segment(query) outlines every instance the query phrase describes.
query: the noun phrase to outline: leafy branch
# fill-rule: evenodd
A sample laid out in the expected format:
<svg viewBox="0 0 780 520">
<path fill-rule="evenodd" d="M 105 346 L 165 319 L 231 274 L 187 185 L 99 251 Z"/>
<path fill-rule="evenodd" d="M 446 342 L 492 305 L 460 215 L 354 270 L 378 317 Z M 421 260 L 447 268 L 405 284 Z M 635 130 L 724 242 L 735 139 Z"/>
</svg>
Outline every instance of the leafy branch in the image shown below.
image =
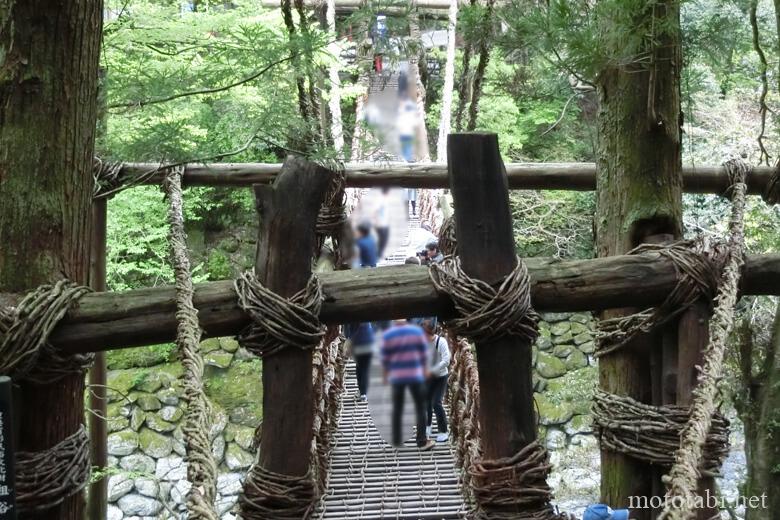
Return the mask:
<svg viewBox="0 0 780 520">
<path fill-rule="evenodd" d="M 239 80 L 224 86 L 199 89 L 179 93 L 152 99 L 126 103 L 117 103 L 108 105 L 107 109 L 131 108 L 142 107 L 150 105 L 164 103 L 186 97 L 217 93 L 226 91 L 238 86 L 248 83 L 258 78 L 273 68 L 281 64 L 292 60 L 298 56 L 295 53 L 276 60 L 247 76 Z"/>
</svg>

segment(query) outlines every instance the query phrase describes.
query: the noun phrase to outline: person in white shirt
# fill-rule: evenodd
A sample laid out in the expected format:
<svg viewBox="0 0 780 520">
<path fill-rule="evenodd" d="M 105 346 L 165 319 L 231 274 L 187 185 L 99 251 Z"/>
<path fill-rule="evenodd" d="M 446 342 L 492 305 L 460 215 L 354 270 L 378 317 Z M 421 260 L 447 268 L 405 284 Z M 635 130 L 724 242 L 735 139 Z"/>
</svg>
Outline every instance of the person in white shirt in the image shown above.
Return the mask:
<svg viewBox="0 0 780 520">
<path fill-rule="evenodd" d="M 424 250 L 426 245 L 431 242 L 437 240 L 437 237 L 430 230 L 430 226 L 426 221 L 418 228 L 414 228 L 410 229 L 408 235 L 409 245 L 406 249 L 407 256 L 416 256 Z"/>
<path fill-rule="evenodd" d="M 396 123 L 396 129 L 399 136 L 402 158 L 407 162 L 414 162 L 414 140 L 419 122 L 418 113 L 418 109 L 416 103 L 409 98 L 407 94 L 402 94 L 399 100 L 399 105 Z"/>
<path fill-rule="evenodd" d="M 435 413 L 439 433 L 435 436 L 437 442 L 444 442 L 448 440 L 448 425 L 446 413 L 442 403 L 447 386 L 450 351 L 446 338 L 436 333 L 437 325 L 436 320 L 430 319 L 423 321 L 422 326 L 429 344 L 429 365 L 430 375 L 428 381 L 428 392 L 427 421 L 426 434 L 432 438 L 432 418 Z"/>
</svg>

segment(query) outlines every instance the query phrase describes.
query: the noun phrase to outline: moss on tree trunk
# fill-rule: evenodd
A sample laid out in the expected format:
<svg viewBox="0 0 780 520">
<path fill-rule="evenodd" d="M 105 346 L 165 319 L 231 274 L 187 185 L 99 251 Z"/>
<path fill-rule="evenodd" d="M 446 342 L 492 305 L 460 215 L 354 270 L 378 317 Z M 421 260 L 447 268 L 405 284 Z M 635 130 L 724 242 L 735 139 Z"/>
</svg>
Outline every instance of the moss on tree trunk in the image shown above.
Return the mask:
<svg viewBox="0 0 780 520">
<path fill-rule="evenodd" d="M 681 236 L 681 144 L 680 76 L 681 68 L 679 18 L 679 6 L 675 0 L 657 2 L 655 9 L 636 13 L 631 22 L 634 26 L 622 30 L 644 31 L 650 17 L 655 16 L 656 26 L 666 28 L 656 39 L 642 63 L 616 66 L 612 64 L 601 71 L 598 84 L 599 97 L 597 175 L 598 205 L 596 228 L 598 256 L 621 255 L 654 235 Z M 604 390 L 648 402 L 652 399 L 648 349 L 651 338 L 642 338 L 642 345 L 629 346 L 621 352 L 600 358 L 600 385 Z M 601 491 L 603 501 L 614 507 L 627 507 L 631 496 L 650 496 L 659 490 L 658 480 L 648 464 L 610 451 L 602 451 L 602 474 Z M 605 20 L 604 31 L 614 31 L 616 24 L 626 25 L 624 20 Z M 650 519 L 650 511 L 637 510 L 631 516 L 641 520 Z M 619 56 L 622 50 L 606 48 Z M 626 311 L 610 311 L 610 316 Z M 606 43 L 615 39 L 605 38 Z"/>
<path fill-rule="evenodd" d="M 743 320 L 740 342 L 741 383 L 746 390 L 744 399 L 737 399 L 737 407 L 745 426 L 745 447 L 747 463 L 747 478 L 744 493 L 745 497 L 762 497 L 758 507 L 746 507 L 746 520 L 775 520 L 780 512 L 780 496 L 777 492 L 780 488 L 780 409 L 780 304 L 776 311 L 769 342 L 764 349 L 760 349 L 754 342 L 750 319 Z M 762 351 L 763 356 L 758 355 Z"/>
<path fill-rule="evenodd" d="M 91 171 L 94 142 L 99 49 L 102 27 L 102 1 L 63 2 L 52 0 L 0 0 L 0 202 L 0 292 L 24 292 L 42 284 L 66 277 L 84 285 L 88 280 L 91 194 L 93 185 Z M 18 450 L 41 450 L 52 446 L 75 431 L 83 421 L 84 377 L 73 376 L 51 385 L 40 386 L 22 383 L 16 415 L 18 428 Z M 56 508 L 23 517 L 28 518 L 76 520 L 83 518 L 83 496 L 75 495 Z"/>
</svg>

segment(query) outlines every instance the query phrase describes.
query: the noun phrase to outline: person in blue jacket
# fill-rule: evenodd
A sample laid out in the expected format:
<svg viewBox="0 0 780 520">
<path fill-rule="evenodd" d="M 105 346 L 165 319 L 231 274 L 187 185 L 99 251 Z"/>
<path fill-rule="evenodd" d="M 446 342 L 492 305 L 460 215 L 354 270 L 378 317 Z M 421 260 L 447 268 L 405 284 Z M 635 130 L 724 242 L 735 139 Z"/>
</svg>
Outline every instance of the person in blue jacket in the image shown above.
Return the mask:
<svg viewBox="0 0 780 520">
<path fill-rule="evenodd" d="M 587 507 L 583 515 L 583 520 L 630 520 L 630 511 L 627 509 L 619 509 L 615 510 L 604 504 L 593 504 Z"/>
<path fill-rule="evenodd" d="M 357 227 L 357 235 L 356 246 L 358 250 L 358 257 L 359 267 L 365 268 L 368 267 L 376 267 L 378 259 L 378 250 L 377 241 L 371 233 L 371 225 L 366 222 L 360 222 Z"/>
<path fill-rule="evenodd" d="M 355 362 L 359 396 L 361 400 L 366 401 L 369 387 L 370 370 L 374 347 L 374 331 L 372 325 L 368 321 L 363 323 L 353 323 L 345 325 L 345 336 L 347 340 L 348 347 Z"/>
</svg>

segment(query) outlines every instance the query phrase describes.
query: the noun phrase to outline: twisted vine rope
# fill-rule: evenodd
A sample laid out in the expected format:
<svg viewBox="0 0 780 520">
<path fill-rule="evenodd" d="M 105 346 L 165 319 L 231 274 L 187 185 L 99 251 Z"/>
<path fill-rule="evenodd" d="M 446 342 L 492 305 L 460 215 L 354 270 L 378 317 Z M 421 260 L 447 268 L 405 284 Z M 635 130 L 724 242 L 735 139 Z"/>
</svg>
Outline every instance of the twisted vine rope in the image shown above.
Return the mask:
<svg viewBox="0 0 780 520">
<path fill-rule="evenodd" d="M 318 495 L 322 496 L 327 488 L 329 462 L 333 447 L 333 438 L 338 426 L 338 420 L 341 410 L 341 399 L 344 389 L 344 377 L 346 365 L 346 353 L 343 347 L 343 338 L 339 335 L 337 327 L 328 327 L 325 340 L 320 343 L 314 353 L 313 360 L 313 379 L 315 415 L 314 422 L 314 433 L 312 447 L 312 462 L 318 485 Z"/>
<path fill-rule="evenodd" d="M 316 479 L 311 465 L 307 474 L 299 476 L 292 476 L 269 471 L 256 462 L 252 467 L 247 475 L 244 485 L 244 491 L 239 498 L 241 517 L 245 520 L 264 520 L 281 519 L 298 520 L 308 518 L 313 511 L 317 497 Z"/>
<path fill-rule="evenodd" d="M 592 412 L 598 438 L 602 448 L 626 454 L 653 464 L 670 467 L 674 461 L 674 452 L 679 447 L 680 435 L 691 414 L 688 406 L 667 405 L 659 406 L 645 404 L 624 396 L 620 396 L 597 390 L 595 394 Z M 720 414 L 716 413 L 706 439 L 703 458 L 698 469 L 701 475 L 713 477 L 718 476 L 720 467 L 729 450 L 729 421 Z"/>
<path fill-rule="evenodd" d="M 105 198 L 121 189 L 123 181 L 121 177 L 121 172 L 123 164 L 119 162 L 104 161 L 96 156 L 93 161 L 93 199 Z"/>
<path fill-rule="evenodd" d="M 552 493 L 546 479 L 552 469 L 547 450 L 538 441 L 534 441 L 523 448 L 511 457 L 489 460 L 478 459 L 470 469 L 472 486 L 478 507 L 476 518 L 488 520 L 534 520 L 569 519 L 568 515 L 555 512 L 550 504 Z M 489 509 L 483 508 L 488 503 Z"/>
<path fill-rule="evenodd" d="M 194 293 L 184 227 L 181 179 L 184 168 L 178 167 L 170 170 L 164 180 L 164 187 L 169 200 L 168 220 L 170 253 L 175 275 L 177 332 L 176 342 L 185 371 L 183 382 L 185 400 L 187 404 L 185 422 L 183 430 L 185 436 L 188 466 L 187 477 L 192 486 L 187 496 L 186 504 L 190 520 L 218 520 L 219 516 L 215 509 L 217 466 L 212 453 L 209 437 L 211 409 L 203 388 L 203 361 L 199 345 L 202 332 L 199 324 L 197 311 L 192 303 Z"/>
<path fill-rule="evenodd" d="M 450 406 L 450 427 L 456 462 L 461 471 L 461 488 L 466 494 L 465 498 L 475 509 L 474 518 L 488 520 L 518 519 L 539 520 L 568 520 L 568 515 L 555 512 L 550 504 L 552 492 L 546 481 L 551 467 L 546 449 L 537 441 L 529 444 L 512 457 L 489 460 L 482 457 L 479 421 L 479 376 L 472 348 L 466 340 L 458 339 L 450 333 L 449 344 L 453 346 L 452 361 L 448 384 L 448 398 Z"/>
<path fill-rule="evenodd" d="M 346 353 L 343 347 L 343 338 L 339 336 L 337 327 L 327 329 L 326 337 L 314 348 L 312 369 L 314 410 L 313 433 L 309 470 L 303 476 L 292 476 L 269 471 L 256 462 L 247 475 L 244 491 L 239 499 L 242 518 L 247 520 L 294 519 L 308 518 L 312 513 L 318 499 L 322 497 L 327 487 L 329 463 L 333 445 L 333 435 L 336 430 L 341 409 L 341 398 L 344 388 L 344 377 L 346 362 Z M 255 434 L 256 440 L 260 438 L 260 427 Z"/>
<path fill-rule="evenodd" d="M 346 187 L 347 185 L 347 175 L 342 166 L 334 171 L 333 179 L 328 187 L 317 218 L 316 230 L 320 240 L 324 240 L 326 236 L 335 237 L 341 228 L 347 220 L 347 213 L 346 209 L 347 199 Z"/>
<path fill-rule="evenodd" d="M 775 167 L 775 169 L 762 195 L 763 200 L 768 204 L 772 205 L 780 203 L 780 162 Z"/>
<path fill-rule="evenodd" d="M 732 209 L 729 221 L 728 255 L 716 299 L 717 303 L 709 327 L 709 343 L 703 354 L 704 364 L 699 375 L 697 384 L 693 391 L 693 400 L 690 410 L 690 416 L 681 433 L 679 446 L 671 470 L 663 478 L 668 487 L 667 496 L 681 500 L 667 500 L 658 520 L 689 520 L 695 517 L 695 496 L 703 452 L 716 410 L 717 384 L 723 371 L 724 355 L 728 336 L 733 327 L 734 310 L 738 297 L 738 285 L 745 252 L 744 235 L 744 220 L 746 189 L 745 179 L 751 167 L 739 159 L 726 162 L 725 166 L 731 180 Z"/>
<path fill-rule="evenodd" d="M 306 287 L 287 300 L 264 287 L 252 272 L 246 272 L 237 279 L 235 285 L 240 305 L 251 317 L 254 322 L 239 335 L 239 341 L 244 347 L 262 357 L 273 355 L 289 346 L 312 351 L 312 367 L 314 411 L 313 430 L 309 469 L 306 474 L 298 476 L 280 474 L 266 469 L 257 461 L 249 471 L 240 501 L 242 518 L 249 520 L 270 519 L 295 519 L 306 518 L 312 513 L 316 501 L 322 496 L 327 485 L 328 469 L 333 437 L 341 407 L 345 361 L 343 342 L 336 328 L 325 329 L 318 317 L 323 297 L 319 280 L 312 275 Z M 260 426 L 255 434 L 255 439 L 260 439 Z"/>
<path fill-rule="evenodd" d="M 235 282 L 235 288 L 241 308 L 252 318 L 252 323 L 238 335 L 239 342 L 251 352 L 261 357 L 273 355 L 289 345 L 305 350 L 315 348 L 323 338 L 325 330 L 318 317 L 323 298 L 321 284 L 318 278 L 312 275 L 306 287 L 288 299 L 280 296 L 264 286 L 253 272 L 249 271 L 240 275 Z"/>
<path fill-rule="evenodd" d="M 479 412 L 479 375 L 471 346 L 466 340 L 460 339 L 449 333 L 448 343 L 452 346 L 452 358 L 448 380 L 448 399 L 450 407 L 450 424 L 451 438 L 454 444 L 456 464 L 461 470 L 461 489 L 467 494 L 466 499 L 473 502 L 474 498 L 472 491 L 471 474 L 467 471 L 481 455 L 480 445 Z"/>
<path fill-rule="evenodd" d="M 438 234 L 441 225 L 442 217 L 442 213 L 439 206 L 439 201 L 443 190 L 439 189 L 418 189 L 417 206 L 418 214 L 421 223 L 427 222 L 431 227 L 430 231 L 435 234 Z"/>
<path fill-rule="evenodd" d="M 478 424 L 479 378 L 471 347 L 464 341 L 450 341 L 454 345 L 453 366 L 449 380 L 451 387 L 449 395 L 452 413 L 452 429 L 458 463 L 463 472 L 463 487 L 467 488 L 476 507 L 476 518 L 487 520 L 519 519 L 538 520 L 564 519 L 569 517 L 555 512 L 550 504 L 552 493 L 547 480 L 551 467 L 546 449 L 537 440 L 527 445 L 511 457 L 484 459 L 481 450 L 481 437 Z M 460 316 L 446 323 L 451 340 L 459 334 L 476 341 L 484 341 L 502 337 L 509 334 L 522 337 L 532 342 L 536 339 L 538 316 L 532 308 L 530 300 L 530 282 L 525 264 L 518 257 L 515 267 L 496 288 L 485 282 L 470 277 L 464 272 L 457 257 L 449 257 L 441 264 L 431 266 L 430 275 L 437 290 L 449 294 Z"/>
<path fill-rule="evenodd" d="M 438 234 L 438 240 L 439 250 L 446 256 L 453 256 L 457 255 L 457 241 L 455 233 L 455 220 L 453 215 L 444 220 Z"/>
<path fill-rule="evenodd" d="M 475 341 L 490 341 L 509 335 L 521 336 L 533 342 L 538 334 L 536 327 L 539 317 L 531 306 L 529 277 L 525 263 L 518 257 L 515 267 L 496 289 L 486 282 L 468 276 L 463 270 L 458 257 L 449 257 L 439 264 L 431 264 L 429 273 L 436 290 L 450 296 L 459 315 L 446 323 L 452 334 L 465 336 Z"/>
<path fill-rule="evenodd" d="M 644 244 L 627 253 L 628 255 L 655 252 L 671 260 L 677 273 L 677 284 L 661 305 L 630 315 L 601 320 L 596 331 L 597 350 L 596 357 L 611 353 L 623 347 L 640 334 L 648 333 L 677 316 L 700 299 L 710 300 L 714 297 L 718 283 L 718 277 L 727 257 L 727 249 L 721 244 L 713 244 L 705 239 L 701 239 L 680 241 L 670 245 Z"/>
<path fill-rule="evenodd" d="M 66 280 L 61 280 L 53 284 L 41 286 L 27 294 L 15 307 L 0 307 L 0 372 L 13 378 L 39 384 L 51 384 L 69 375 L 83 374 L 93 360 L 93 354 L 64 355 L 52 347 L 48 341 L 49 336 L 57 324 L 80 297 L 91 290 L 86 287 L 78 286 Z M 34 452 L 18 452 L 16 458 L 16 501 L 20 511 L 40 511 L 57 506 L 67 498 L 81 491 L 89 481 L 90 468 L 89 457 L 89 439 L 82 424 L 77 431 L 50 448 Z"/>
<path fill-rule="evenodd" d="M 15 307 L 0 307 L 0 374 L 40 384 L 50 384 L 68 375 L 82 372 L 88 368 L 94 358 L 93 354 L 66 355 L 53 348 L 48 341 L 49 336 L 58 323 L 81 297 L 92 290 L 86 287 L 76 285 L 66 280 L 60 280 L 51 285 L 43 285 L 25 295 Z"/>
<path fill-rule="evenodd" d="M 88 483 L 90 474 L 89 439 L 85 428 L 82 424 L 78 430 L 54 446 L 45 450 L 30 452 L 21 451 L 16 454 L 16 505 L 22 513 L 46 510 L 61 504 L 65 499 L 81 491 Z"/>
<path fill-rule="evenodd" d="M 105 161 L 96 157 L 93 163 L 93 199 L 99 199 L 108 198 L 116 194 L 129 188 L 143 184 L 149 179 L 162 171 L 169 170 L 172 168 L 185 167 L 182 165 L 171 165 L 168 169 L 161 164 L 151 169 L 133 176 L 126 176 L 121 174 L 125 163 Z"/>
</svg>

